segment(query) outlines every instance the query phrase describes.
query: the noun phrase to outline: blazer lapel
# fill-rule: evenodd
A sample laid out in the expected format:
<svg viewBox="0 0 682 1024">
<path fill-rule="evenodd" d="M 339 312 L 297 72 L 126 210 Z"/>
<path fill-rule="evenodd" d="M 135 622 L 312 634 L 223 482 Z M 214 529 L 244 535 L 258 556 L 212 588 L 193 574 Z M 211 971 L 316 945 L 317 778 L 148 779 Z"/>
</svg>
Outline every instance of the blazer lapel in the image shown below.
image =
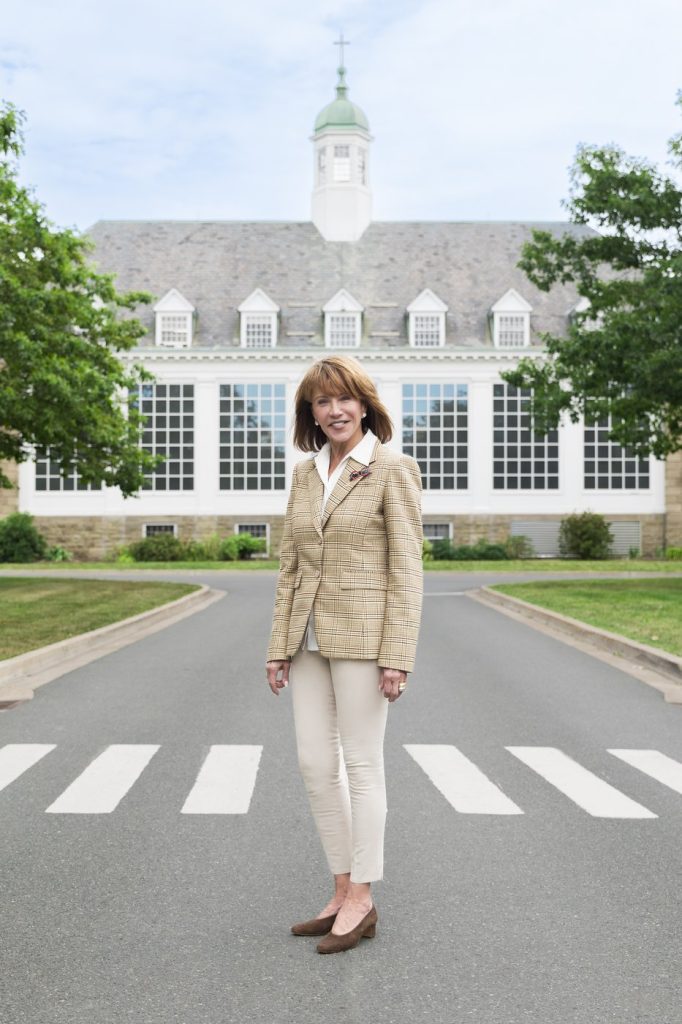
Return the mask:
<svg viewBox="0 0 682 1024">
<path fill-rule="evenodd" d="M 363 463 L 356 460 L 351 456 L 348 460 L 327 502 L 321 518 L 321 524 L 322 530 L 331 514 L 360 481 L 365 478 L 358 476 L 351 480 L 351 473 L 365 468 Z M 375 461 L 378 447 L 380 443 L 377 439 L 370 460 L 370 464 Z M 317 472 L 315 474 L 319 482 L 321 495 L 323 491 L 322 483 Z M 322 497 L 321 496 L 317 506 L 318 511 L 321 507 Z"/>
<path fill-rule="evenodd" d="M 311 460 L 308 475 L 308 488 L 310 501 L 310 505 L 312 510 L 312 520 L 314 527 L 320 536 L 322 536 L 322 504 L 324 493 L 324 486 L 313 460 Z"/>
</svg>

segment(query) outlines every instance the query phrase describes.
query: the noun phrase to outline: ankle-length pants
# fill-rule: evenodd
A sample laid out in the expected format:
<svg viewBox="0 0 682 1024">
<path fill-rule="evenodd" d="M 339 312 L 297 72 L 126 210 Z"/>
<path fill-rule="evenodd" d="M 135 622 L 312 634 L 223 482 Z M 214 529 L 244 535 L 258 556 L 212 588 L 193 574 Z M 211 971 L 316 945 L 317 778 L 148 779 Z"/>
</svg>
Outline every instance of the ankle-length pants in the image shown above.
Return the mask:
<svg viewBox="0 0 682 1024">
<path fill-rule="evenodd" d="M 330 870 L 334 874 L 350 873 L 352 882 L 371 882 L 383 878 L 383 853 L 386 807 L 383 748 L 388 702 L 378 687 L 380 675 L 378 661 L 351 659 L 327 659 L 317 651 L 300 648 L 290 664 L 289 684 L 292 697 L 299 763 L 313 815 Z"/>
</svg>

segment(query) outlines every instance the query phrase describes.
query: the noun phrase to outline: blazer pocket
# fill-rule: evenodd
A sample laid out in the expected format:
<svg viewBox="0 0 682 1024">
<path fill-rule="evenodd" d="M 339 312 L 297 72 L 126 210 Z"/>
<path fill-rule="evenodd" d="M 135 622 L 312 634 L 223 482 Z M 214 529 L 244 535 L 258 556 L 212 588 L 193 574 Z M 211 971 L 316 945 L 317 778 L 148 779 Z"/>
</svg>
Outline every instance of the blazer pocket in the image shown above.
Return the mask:
<svg viewBox="0 0 682 1024">
<path fill-rule="evenodd" d="M 299 568 L 296 575 L 293 587 L 296 590 L 300 585 L 302 577 L 303 569 Z"/>
<path fill-rule="evenodd" d="M 357 572 L 347 572 L 343 574 L 340 585 L 341 589 L 368 589 L 387 590 L 387 576 L 385 572 L 375 571 L 361 570 Z"/>
</svg>

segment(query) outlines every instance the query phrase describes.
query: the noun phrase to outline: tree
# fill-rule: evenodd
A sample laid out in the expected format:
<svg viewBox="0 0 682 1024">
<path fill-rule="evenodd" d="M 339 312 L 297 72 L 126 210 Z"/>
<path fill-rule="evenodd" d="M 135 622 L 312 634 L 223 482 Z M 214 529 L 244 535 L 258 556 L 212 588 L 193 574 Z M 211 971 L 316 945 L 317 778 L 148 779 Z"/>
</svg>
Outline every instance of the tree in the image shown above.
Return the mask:
<svg viewBox="0 0 682 1024">
<path fill-rule="evenodd" d="M 530 407 L 538 430 L 556 427 L 564 411 L 576 422 L 581 414 L 591 419 L 611 418 L 611 438 L 641 457 L 651 454 L 662 458 L 682 447 L 682 193 L 674 180 L 643 159 L 630 157 L 614 145 L 603 147 L 579 146 L 571 174 L 570 200 L 563 202 L 574 222 L 592 226 L 597 232 L 579 237 L 569 232 L 559 237 L 543 230 L 533 230 L 533 240 L 524 245 L 519 265 L 538 288 L 548 292 L 555 282 L 574 283 L 585 307 L 572 316 L 566 336 L 542 335 L 547 355 L 523 358 L 514 370 L 501 374 L 511 384 L 534 389 Z M 682 167 L 682 135 L 673 137 L 668 145 L 672 166 Z M 682 108 L 682 92 L 676 103 Z"/>
<path fill-rule="evenodd" d="M 74 232 L 55 228 L 32 193 L 18 183 L 18 159 L 23 152 L 22 115 L 10 104 L 0 105 L 0 459 L 20 462 L 32 457 L 34 450 L 49 449 L 51 458 L 66 472 L 76 467 L 81 481 L 117 485 L 126 497 L 141 488 L 145 469 L 151 468 L 155 460 L 139 448 L 139 434 L 142 418 L 135 408 L 126 409 L 124 397 L 150 375 L 137 365 L 124 367 L 118 355 L 131 349 L 146 330 L 136 318 L 117 315 L 151 299 L 146 293 L 117 294 L 112 275 L 97 274 L 86 260 L 92 244 Z M 11 486 L 7 476 L 0 471 L 0 486 Z"/>
</svg>

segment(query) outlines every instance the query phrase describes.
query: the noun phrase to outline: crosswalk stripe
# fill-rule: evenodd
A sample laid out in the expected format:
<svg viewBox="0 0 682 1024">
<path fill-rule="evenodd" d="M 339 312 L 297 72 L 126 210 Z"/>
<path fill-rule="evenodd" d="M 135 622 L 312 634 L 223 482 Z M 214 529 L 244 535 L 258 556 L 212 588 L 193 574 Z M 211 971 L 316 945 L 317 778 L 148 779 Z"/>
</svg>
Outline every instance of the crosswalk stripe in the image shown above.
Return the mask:
<svg viewBox="0 0 682 1024">
<path fill-rule="evenodd" d="M 83 814 L 106 813 L 112 812 L 140 775 L 158 749 L 160 745 L 144 744 L 116 744 L 108 747 L 90 763 L 87 767 L 47 809 L 47 813 L 79 813 Z"/>
<path fill-rule="evenodd" d="M 260 761 L 262 745 L 212 745 L 202 765 L 195 782 L 183 805 L 181 813 L 188 814 L 243 814 L 248 812 Z"/>
<path fill-rule="evenodd" d="M 7 744 L 0 751 L 0 791 L 14 781 L 29 768 L 55 748 L 56 744 Z"/>
<path fill-rule="evenodd" d="M 670 757 L 656 750 L 646 749 L 609 749 L 608 752 L 653 778 L 676 792 L 682 795 L 682 764 Z"/>
<path fill-rule="evenodd" d="M 592 816 L 611 818 L 657 818 L 655 814 L 625 795 L 579 764 L 558 748 L 507 746 L 509 751 Z"/>
<path fill-rule="evenodd" d="M 451 745 L 405 744 L 405 748 L 449 803 L 459 812 L 469 814 L 495 814 L 508 815 L 525 813 L 515 804 L 471 761 L 457 748 Z"/>
</svg>

